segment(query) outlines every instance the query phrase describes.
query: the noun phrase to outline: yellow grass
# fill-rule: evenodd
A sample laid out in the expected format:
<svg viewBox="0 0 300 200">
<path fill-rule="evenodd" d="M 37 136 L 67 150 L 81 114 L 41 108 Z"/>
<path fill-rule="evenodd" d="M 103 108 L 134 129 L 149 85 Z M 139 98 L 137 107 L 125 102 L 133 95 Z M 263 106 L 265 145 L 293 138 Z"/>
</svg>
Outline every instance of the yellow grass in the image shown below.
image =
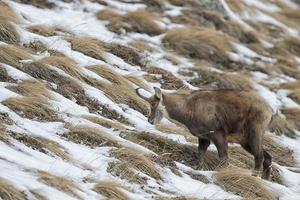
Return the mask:
<svg viewBox="0 0 300 200">
<path fill-rule="evenodd" d="M 161 177 L 157 168 L 156 167 L 154 162 L 144 155 L 144 153 L 138 151 L 130 148 L 124 148 L 126 147 L 114 150 L 111 151 L 111 155 L 115 157 L 121 161 L 121 163 L 127 165 L 127 166 L 143 173 L 155 179 L 161 179 Z"/>
<path fill-rule="evenodd" d="M 113 121 L 103 117 L 98 117 L 90 115 L 84 115 L 86 116 L 82 116 L 86 119 L 94 123 L 98 124 L 107 128 L 112 128 L 116 130 L 126 130 L 125 126 L 120 123 L 117 121 Z"/>
<path fill-rule="evenodd" d="M 23 60 L 31 60 L 33 59 L 31 55 L 25 50 L 16 46 L 10 45 L 0 45 L 0 62 L 3 63 L 10 65 L 15 67 L 20 66 L 20 61 Z"/>
<path fill-rule="evenodd" d="M 51 98 L 51 96 L 48 91 L 44 84 L 42 82 L 35 80 L 25 80 L 23 81 L 17 85 L 8 87 L 8 88 L 16 93 L 20 94 L 24 96 L 30 97 L 41 98 L 44 100 L 46 100 L 46 98 Z"/>
<path fill-rule="evenodd" d="M 215 182 L 222 187 L 227 191 L 231 192 L 240 196 L 241 196 L 246 199 L 253 200 L 261 199 L 266 200 L 275 200 L 275 198 L 265 185 L 261 180 L 255 177 L 251 176 L 250 172 L 249 171 L 238 168 L 226 168 L 216 172 L 214 175 Z"/>
<path fill-rule="evenodd" d="M 19 21 L 18 17 L 16 15 L 10 7 L 5 3 L 1 1 L 0 4 L 0 20 L 5 20 L 10 21 L 16 23 L 20 22 Z"/>
<path fill-rule="evenodd" d="M 92 57 L 96 59 L 103 60 L 104 58 L 104 49 L 102 45 L 100 45 L 98 40 L 94 38 L 86 37 L 75 37 L 71 39 L 70 40 L 70 41 L 72 49 L 80 52 L 88 56 Z"/>
<path fill-rule="evenodd" d="M 278 115 L 274 115 L 272 118 L 272 120 L 269 126 L 269 130 L 272 132 L 277 133 L 275 134 L 280 135 L 284 134 L 290 137 L 295 137 L 295 131 L 296 127 L 283 117 Z"/>
<path fill-rule="evenodd" d="M 105 66 L 101 65 L 96 65 L 98 66 L 91 66 L 88 68 L 102 77 L 110 81 L 111 83 L 104 82 L 104 81 L 97 85 L 95 86 L 97 87 L 101 90 L 112 100 L 117 103 L 121 103 L 129 105 L 132 108 L 146 115 L 148 112 L 148 105 L 145 101 L 138 97 L 135 91 L 135 90 L 130 84 L 127 79 L 122 76 L 118 74 L 113 70 Z"/>
<path fill-rule="evenodd" d="M 27 198 L 25 194 L 21 191 L 15 187 L 10 183 L 10 181 L 0 177 L 0 198 L 4 200 L 27 200 Z"/>
<path fill-rule="evenodd" d="M 67 193 L 72 196 L 76 198 L 81 199 L 81 198 L 76 192 L 76 191 L 81 190 L 80 187 L 70 180 L 66 179 L 67 178 L 57 176 L 44 171 L 38 171 L 37 173 L 37 177 L 38 175 L 40 181 L 43 182 L 51 187 L 53 187 L 63 192 Z"/>
<path fill-rule="evenodd" d="M 123 190 L 125 190 L 125 188 L 119 184 L 114 182 L 102 181 L 103 182 L 98 182 L 94 187 L 94 191 L 95 191 L 108 199 L 123 200 L 128 200 L 131 199 L 127 196 Z"/>
<path fill-rule="evenodd" d="M 50 153 L 54 155 L 59 157 L 64 160 L 69 160 L 69 156 L 67 151 L 58 143 L 54 141 L 42 137 L 36 136 L 30 136 L 26 134 L 11 133 L 11 135 L 12 137 L 20 142 L 24 143 L 25 145 L 30 147 L 35 150 L 37 150 L 43 153 L 48 154 Z"/>
<path fill-rule="evenodd" d="M 96 14 L 96 18 L 100 20 L 109 20 L 109 21 L 114 19 L 115 18 L 121 16 L 115 12 L 117 11 L 114 11 L 114 10 L 110 8 L 105 8 L 107 9 L 104 9 L 100 11 L 99 10 Z"/>
<path fill-rule="evenodd" d="M 0 19 L 0 41 L 7 43 L 14 44 L 14 43 L 18 43 L 20 39 L 20 35 L 19 34 L 16 30 L 15 28 L 11 23 L 11 22 L 1 19 L 1 16 Z"/>
<path fill-rule="evenodd" d="M 77 79 L 82 80 L 84 75 L 82 73 L 78 67 L 76 66 L 76 62 L 72 59 L 68 57 L 60 56 L 50 56 L 48 57 L 43 58 L 45 59 L 40 60 L 42 63 L 51 65 L 57 67 L 65 72 L 70 75 Z"/>
<path fill-rule="evenodd" d="M 64 28 L 59 26 L 37 25 L 32 25 L 34 26 L 29 26 L 27 29 L 31 32 L 48 37 L 53 36 L 60 35 L 69 34 L 71 33 Z"/>
<path fill-rule="evenodd" d="M 82 144 L 87 145 L 94 148 L 94 147 L 107 146 L 113 146 L 117 147 L 119 146 L 117 142 L 113 139 L 112 139 L 108 133 L 103 132 L 103 131 L 93 127 L 86 126 L 80 125 L 82 126 L 73 126 L 69 127 L 70 131 L 63 134 L 62 133 L 62 137 L 66 138 L 66 139 L 78 144 Z"/>
<path fill-rule="evenodd" d="M 202 59 L 209 60 L 220 63 L 228 62 L 228 56 L 225 52 L 232 51 L 232 47 L 230 43 L 230 37 L 221 32 L 206 28 L 194 27 L 190 27 L 188 28 L 180 28 L 168 31 L 162 41 L 165 46 L 179 53 L 192 58 Z"/>
<path fill-rule="evenodd" d="M 154 16 L 154 15 L 146 11 L 142 10 L 138 10 L 138 11 L 129 12 L 126 14 L 122 16 L 114 18 L 111 21 L 108 25 L 108 29 L 115 32 L 120 33 L 124 32 L 122 31 L 129 32 L 146 33 L 152 36 L 157 35 L 163 33 L 163 29 L 154 21 L 158 19 Z"/>
<path fill-rule="evenodd" d="M 48 103 L 48 102 L 41 98 L 37 97 L 13 97 L 15 98 L 10 98 L 2 102 L 3 104 L 11 109 L 15 112 L 24 117 L 31 119 L 43 121 L 57 121 L 59 120 L 57 115 L 53 109 L 52 109 Z"/>
</svg>

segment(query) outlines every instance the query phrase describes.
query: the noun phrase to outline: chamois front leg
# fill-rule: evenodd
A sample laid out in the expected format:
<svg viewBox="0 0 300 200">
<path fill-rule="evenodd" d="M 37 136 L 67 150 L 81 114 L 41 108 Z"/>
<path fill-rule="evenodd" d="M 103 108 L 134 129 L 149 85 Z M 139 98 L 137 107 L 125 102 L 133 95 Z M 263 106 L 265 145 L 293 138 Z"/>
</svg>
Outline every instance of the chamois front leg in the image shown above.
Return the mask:
<svg viewBox="0 0 300 200">
<path fill-rule="evenodd" d="M 203 163 L 205 154 L 210 144 L 210 140 L 199 138 L 198 139 L 198 157 L 199 165 L 200 167 Z"/>
<path fill-rule="evenodd" d="M 220 160 L 220 165 L 223 166 L 227 166 L 228 164 L 228 142 L 225 133 L 221 132 L 215 132 L 213 136 L 213 141 L 217 149 Z"/>
</svg>

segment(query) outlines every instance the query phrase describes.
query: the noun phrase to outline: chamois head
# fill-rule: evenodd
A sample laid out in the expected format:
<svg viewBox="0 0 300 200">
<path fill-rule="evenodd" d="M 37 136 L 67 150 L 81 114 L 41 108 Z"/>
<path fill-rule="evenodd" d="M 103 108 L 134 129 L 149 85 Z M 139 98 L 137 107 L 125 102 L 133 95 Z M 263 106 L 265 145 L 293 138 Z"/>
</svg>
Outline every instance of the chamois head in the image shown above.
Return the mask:
<svg viewBox="0 0 300 200">
<path fill-rule="evenodd" d="M 138 96 L 147 101 L 150 105 L 151 111 L 150 109 L 150 114 L 148 117 L 148 122 L 152 124 L 155 124 L 159 122 L 164 116 L 166 112 L 162 99 L 163 97 L 162 93 L 160 89 L 156 87 L 154 87 L 155 94 L 150 97 L 147 97 L 145 96 L 139 92 L 140 88 L 136 89 L 136 94 L 137 92 Z"/>
</svg>

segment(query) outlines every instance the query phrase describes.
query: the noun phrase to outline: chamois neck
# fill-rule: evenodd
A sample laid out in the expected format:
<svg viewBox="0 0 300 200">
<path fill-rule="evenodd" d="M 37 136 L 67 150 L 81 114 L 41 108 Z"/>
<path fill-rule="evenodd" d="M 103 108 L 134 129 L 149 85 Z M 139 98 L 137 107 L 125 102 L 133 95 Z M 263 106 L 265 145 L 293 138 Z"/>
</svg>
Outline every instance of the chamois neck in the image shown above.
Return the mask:
<svg viewBox="0 0 300 200">
<path fill-rule="evenodd" d="M 179 94 L 163 94 L 163 103 L 170 118 L 184 124 L 186 124 L 186 123 L 188 119 L 186 118 L 189 118 L 188 113 L 186 113 L 186 109 L 184 109 L 185 105 L 185 96 L 187 95 Z"/>
</svg>

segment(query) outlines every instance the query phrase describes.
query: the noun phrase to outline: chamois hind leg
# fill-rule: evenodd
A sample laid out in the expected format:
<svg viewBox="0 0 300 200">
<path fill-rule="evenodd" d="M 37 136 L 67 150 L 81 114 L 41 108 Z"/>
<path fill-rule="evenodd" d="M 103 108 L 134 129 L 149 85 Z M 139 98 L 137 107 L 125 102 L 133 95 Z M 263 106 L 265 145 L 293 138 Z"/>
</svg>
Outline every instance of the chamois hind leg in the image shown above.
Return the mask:
<svg viewBox="0 0 300 200">
<path fill-rule="evenodd" d="M 221 164 L 221 165 L 225 166 L 228 165 L 228 143 L 227 139 L 225 135 L 225 133 L 221 132 L 215 132 L 213 137 L 212 139 L 217 149 Z"/>
<path fill-rule="evenodd" d="M 265 150 L 263 150 L 264 159 L 263 166 L 263 171 L 262 178 L 268 180 L 270 176 L 271 172 L 272 158 L 272 156 Z"/>
<path fill-rule="evenodd" d="M 249 131 L 247 134 L 248 136 L 246 144 L 242 146 L 246 149 L 244 150 L 246 150 L 254 156 L 255 166 L 255 168 L 254 169 L 256 174 L 258 174 L 262 172 L 263 163 L 264 159 L 264 152 L 262 146 L 263 135 L 259 129 L 259 128 L 254 129 L 256 128 L 249 127 L 247 131 Z"/>
<path fill-rule="evenodd" d="M 198 155 L 199 163 L 201 166 L 204 160 L 204 157 L 208 147 L 209 147 L 210 143 L 210 140 L 199 138 L 198 139 Z"/>
</svg>

